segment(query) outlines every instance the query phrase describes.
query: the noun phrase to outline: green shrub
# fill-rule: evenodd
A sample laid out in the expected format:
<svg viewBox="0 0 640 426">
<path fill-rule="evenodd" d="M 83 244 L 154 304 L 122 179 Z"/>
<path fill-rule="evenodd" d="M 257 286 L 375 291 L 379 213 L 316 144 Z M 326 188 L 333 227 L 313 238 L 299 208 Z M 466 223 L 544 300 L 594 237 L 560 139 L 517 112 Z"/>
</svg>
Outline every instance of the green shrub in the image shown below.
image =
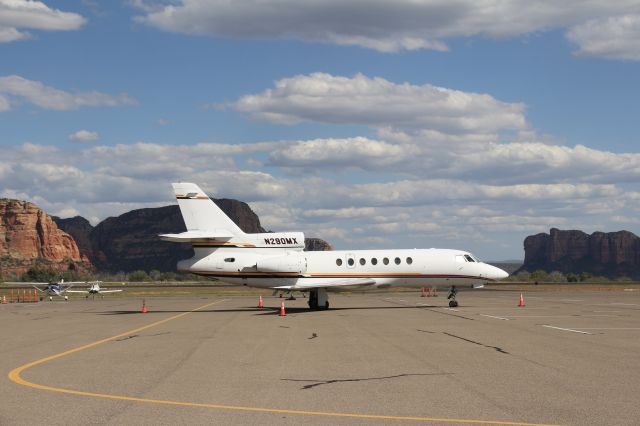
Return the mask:
<svg viewBox="0 0 640 426">
<path fill-rule="evenodd" d="M 137 270 L 128 274 L 128 280 L 136 282 L 147 281 L 149 280 L 149 277 L 146 271 L 141 270 Z"/>
<path fill-rule="evenodd" d="M 573 273 L 568 273 L 566 276 L 567 282 L 574 282 L 574 283 L 579 281 L 579 277 L 577 274 Z"/>
<path fill-rule="evenodd" d="M 58 273 L 48 268 L 38 265 L 34 265 L 27 270 L 21 277 L 21 281 L 30 282 L 48 282 L 57 281 Z"/>
</svg>

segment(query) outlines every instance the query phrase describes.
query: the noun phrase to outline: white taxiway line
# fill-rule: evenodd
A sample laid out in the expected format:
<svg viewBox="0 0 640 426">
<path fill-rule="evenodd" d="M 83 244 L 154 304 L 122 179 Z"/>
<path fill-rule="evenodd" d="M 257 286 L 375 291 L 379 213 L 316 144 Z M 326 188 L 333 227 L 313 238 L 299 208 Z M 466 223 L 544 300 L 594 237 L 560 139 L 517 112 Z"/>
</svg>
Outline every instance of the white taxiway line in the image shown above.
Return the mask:
<svg viewBox="0 0 640 426">
<path fill-rule="evenodd" d="M 511 319 L 502 317 L 489 315 L 484 314 L 478 314 L 482 316 L 496 319 L 501 320 L 509 321 Z"/>
<path fill-rule="evenodd" d="M 583 334 L 591 335 L 593 334 L 585 331 L 584 331 L 566 328 L 557 327 L 548 325 L 542 325 L 543 327 L 565 331 Z"/>
<path fill-rule="evenodd" d="M 616 328 L 583 328 L 581 329 L 588 330 L 640 330 L 640 328 L 632 328 L 634 327 L 627 328 L 623 327 L 620 327 Z"/>
<path fill-rule="evenodd" d="M 525 318 L 571 318 L 576 317 L 573 315 L 520 315 L 516 316 L 507 316 L 506 318 L 514 319 Z"/>
<path fill-rule="evenodd" d="M 612 305 L 629 306 L 640 306 L 640 305 L 633 303 L 621 303 L 613 302 L 609 304 Z"/>
</svg>

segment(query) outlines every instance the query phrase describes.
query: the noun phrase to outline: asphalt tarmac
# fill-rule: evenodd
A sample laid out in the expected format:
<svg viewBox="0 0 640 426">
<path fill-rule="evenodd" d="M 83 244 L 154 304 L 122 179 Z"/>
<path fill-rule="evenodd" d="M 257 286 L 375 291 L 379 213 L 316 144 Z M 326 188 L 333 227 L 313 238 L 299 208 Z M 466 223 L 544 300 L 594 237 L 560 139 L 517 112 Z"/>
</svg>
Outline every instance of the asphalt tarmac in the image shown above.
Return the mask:
<svg viewBox="0 0 640 426">
<path fill-rule="evenodd" d="M 239 424 L 523 424 L 636 425 L 640 423 L 640 291 L 525 292 L 525 308 L 517 307 L 519 292 L 481 290 L 459 294 L 460 308 L 448 309 L 443 293 L 437 298 L 422 298 L 419 291 L 408 293 L 330 295 L 331 311 L 308 311 L 305 298 L 286 302 L 287 316 L 281 317 L 276 313 L 282 299 L 266 297 L 266 309 L 256 309 L 256 297 L 207 297 L 146 299 L 150 313 L 140 314 L 141 299 L 111 299 L 0 305 L 1 342 L 0 425 Z"/>
</svg>

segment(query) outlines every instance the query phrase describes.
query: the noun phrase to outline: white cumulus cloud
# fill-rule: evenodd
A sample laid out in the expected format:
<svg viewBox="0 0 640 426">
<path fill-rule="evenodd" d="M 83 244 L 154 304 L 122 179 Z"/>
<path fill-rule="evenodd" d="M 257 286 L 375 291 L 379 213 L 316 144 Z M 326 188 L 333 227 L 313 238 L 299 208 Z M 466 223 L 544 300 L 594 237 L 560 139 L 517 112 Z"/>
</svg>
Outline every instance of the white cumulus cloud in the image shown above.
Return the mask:
<svg viewBox="0 0 640 426">
<path fill-rule="evenodd" d="M 487 94 L 460 91 L 431 85 L 398 84 L 381 78 L 373 78 L 360 74 L 351 77 L 335 76 L 324 73 L 314 73 L 309 75 L 300 75 L 276 81 L 273 88 L 258 94 L 243 96 L 232 104 L 235 109 L 252 114 L 257 118 L 277 123 L 291 124 L 303 121 L 338 124 L 363 124 L 378 128 L 389 127 L 406 131 L 429 129 L 446 134 L 478 134 L 494 133 L 504 130 L 523 130 L 527 128 L 524 104 L 502 102 Z"/>
<path fill-rule="evenodd" d="M 636 0 L 594 1 L 569 0 L 561 2 L 550 0 L 533 1 L 523 0 L 459 0 L 455 1 L 429 0 L 416 1 L 410 0 L 385 1 L 381 0 L 317 0 L 307 1 L 285 0 L 180 0 L 171 2 L 138 0 L 134 3 L 144 12 L 134 20 L 165 31 L 243 39 L 290 39 L 358 46 L 385 52 L 395 52 L 403 50 L 430 49 L 443 51 L 448 49 L 446 41 L 453 38 L 480 36 L 499 38 L 511 37 L 554 29 L 569 29 L 590 20 L 640 12 L 640 6 Z"/>
<path fill-rule="evenodd" d="M 591 20 L 572 28 L 567 35 L 569 39 L 578 46 L 577 55 L 603 57 L 612 59 L 633 60 L 640 60 L 640 14 L 632 14 Z"/>
<path fill-rule="evenodd" d="M 11 76 L 0 77 L 0 97 L 8 98 L 11 97 L 31 103 L 44 109 L 59 110 L 74 110 L 82 107 L 91 106 L 106 106 L 110 107 L 135 104 L 137 102 L 127 94 L 111 95 L 95 91 L 87 92 L 68 92 L 48 86 L 39 81 L 30 80 L 17 75 L 9 75 Z"/>
<path fill-rule="evenodd" d="M 9 42 L 29 38 L 31 34 L 18 29 L 30 29 L 52 31 L 61 31 L 76 30 L 83 26 L 86 22 L 85 18 L 78 14 L 51 8 L 41 1 L 27 0 L 0 0 L 0 43 L 5 42 Z"/>
<path fill-rule="evenodd" d="M 83 130 L 79 130 L 67 136 L 69 140 L 75 142 L 84 142 L 95 141 L 99 139 L 99 134 L 94 131 Z"/>
</svg>

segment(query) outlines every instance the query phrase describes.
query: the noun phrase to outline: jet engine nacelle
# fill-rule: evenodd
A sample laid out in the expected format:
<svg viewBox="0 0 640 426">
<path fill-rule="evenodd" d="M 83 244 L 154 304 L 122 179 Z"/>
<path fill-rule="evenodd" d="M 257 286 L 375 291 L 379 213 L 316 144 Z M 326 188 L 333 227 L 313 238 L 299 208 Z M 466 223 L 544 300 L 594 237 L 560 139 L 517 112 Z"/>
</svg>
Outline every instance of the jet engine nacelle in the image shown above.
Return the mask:
<svg viewBox="0 0 640 426">
<path fill-rule="evenodd" d="M 260 259 L 256 262 L 256 270 L 264 272 L 273 272 L 296 273 L 302 273 L 306 272 L 307 266 L 306 261 L 306 257 L 299 255 L 285 255 L 283 256 L 279 256 L 267 257 Z"/>
</svg>

